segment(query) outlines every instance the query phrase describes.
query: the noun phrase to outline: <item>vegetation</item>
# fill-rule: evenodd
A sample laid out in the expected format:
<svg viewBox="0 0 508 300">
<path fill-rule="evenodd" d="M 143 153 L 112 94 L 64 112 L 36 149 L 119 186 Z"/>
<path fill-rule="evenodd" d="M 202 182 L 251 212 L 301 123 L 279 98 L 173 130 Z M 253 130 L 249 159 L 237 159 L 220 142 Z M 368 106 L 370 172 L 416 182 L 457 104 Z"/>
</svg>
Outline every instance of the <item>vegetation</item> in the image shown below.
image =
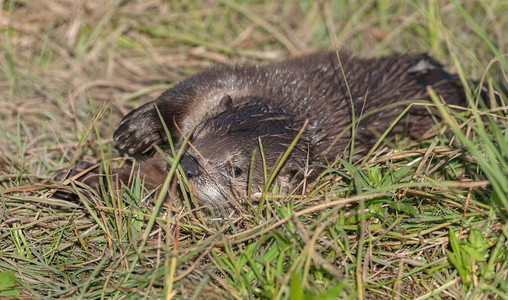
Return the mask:
<svg viewBox="0 0 508 300">
<path fill-rule="evenodd" d="M 473 1 L 404 0 L 336 1 L 241 0 L 134 1 L 0 0 L 0 296 L 70 298 L 189 298 L 224 299 L 271 298 L 278 299 L 393 298 L 397 299 L 430 298 L 507 299 L 508 291 L 507 213 L 508 205 L 508 140 L 506 106 L 476 109 L 477 94 L 473 84 L 467 91 L 471 107 L 455 111 L 434 102 L 442 117 L 436 132 L 416 141 L 403 140 L 378 147 L 374 153 L 362 161 L 336 160 L 313 182 L 306 182 L 306 194 L 283 197 L 268 193 L 261 214 L 254 211 L 224 222 L 198 217 L 188 209 L 162 201 L 142 188 L 139 179 L 119 193 L 107 189 L 89 196 L 73 182 L 66 186 L 52 178 L 81 160 L 116 166 L 129 161 L 115 149 L 111 136 L 122 115 L 155 97 L 178 81 L 214 63 L 272 61 L 320 48 L 348 50 L 360 56 L 380 56 L 395 52 L 428 52 L 464 79 L 485 79 L 492 99 L 497 82 L 507 86 L 508 4 L 503 0 Z M 78 201 L 64 201 L 50 197 L 56 189 L 81 191 Z"/>
</svg>

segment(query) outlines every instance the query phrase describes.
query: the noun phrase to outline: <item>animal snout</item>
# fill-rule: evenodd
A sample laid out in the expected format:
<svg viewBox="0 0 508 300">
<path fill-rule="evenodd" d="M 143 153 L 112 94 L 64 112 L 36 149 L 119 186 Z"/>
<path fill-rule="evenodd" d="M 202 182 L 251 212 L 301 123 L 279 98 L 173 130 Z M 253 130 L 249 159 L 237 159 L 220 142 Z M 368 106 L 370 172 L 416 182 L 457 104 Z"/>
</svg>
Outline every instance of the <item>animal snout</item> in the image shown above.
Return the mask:
<svg viewBox="0 0 508 300">
<path fill-rule="evenodd" d="M 197 159 L 195 157 L 188 155 L 183 155 L 180 161 L 180 164 L 185 174 L 188 179 L 196 177 L 200 175 L 199 166 Z"/>
</svg>

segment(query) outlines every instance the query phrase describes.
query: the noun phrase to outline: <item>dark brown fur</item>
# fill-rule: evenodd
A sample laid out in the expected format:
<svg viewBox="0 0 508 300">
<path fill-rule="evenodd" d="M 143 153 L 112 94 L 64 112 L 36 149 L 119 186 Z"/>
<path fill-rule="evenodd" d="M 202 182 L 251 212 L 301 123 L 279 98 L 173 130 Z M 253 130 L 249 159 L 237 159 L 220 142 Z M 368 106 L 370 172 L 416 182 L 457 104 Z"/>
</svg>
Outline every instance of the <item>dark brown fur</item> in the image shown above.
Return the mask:
<svg viewBox="0 0 508 300">
<path fill-rule="evenodd" d="M 261 65 L 246 65 L 214 67 L 187 79 L 165 92 L 157 99 L 144 105 L 125 116 L 114 135 L 120 149 L 132 154 L 147 152 L 153 145 L 165 145 L 166 136 L 156 108 L 160 111 L 174 141 L 178 144 L 197 125 L 181 164 L 200 201 L 204 204 L 221 204 L 228 200 L 245 194 L 252 152 L 257 151 L 252 185 L 255 192 L 265 183 L 259 145 L 261 141 L 269 172 L 308 119 L 308 124 L 296 148 L 279 175 L 285 191 L 291 187 L 290 178 L 302 169 L 308 157 L 310 164 L 323 164 L 349 152 L 353 119 L 357 120 L 354 150 L 357 157 L 364 155 L 377 140 L 379 136 L 410 103 L 429 99 L 426 88 L 430 85 L 448 104 L 464 104 L 463 88 L 456 77 L 443 71 L 442 66 L 427 55 L 398 55 L 373 59 L 362 59 L 341 53 L 339 63 L 336 52 L 322 52 L 281 62 Z M 391 131 L 391 135 L 408 133 L 412 136 L 420 136 L 434 124 L 423 105 L 413 105 L 409 114 Z M 141 163 L 141 172 L 153 187 L 163 182 L 167 171 L 165 159 L 156 156 Z"/>
</svg>

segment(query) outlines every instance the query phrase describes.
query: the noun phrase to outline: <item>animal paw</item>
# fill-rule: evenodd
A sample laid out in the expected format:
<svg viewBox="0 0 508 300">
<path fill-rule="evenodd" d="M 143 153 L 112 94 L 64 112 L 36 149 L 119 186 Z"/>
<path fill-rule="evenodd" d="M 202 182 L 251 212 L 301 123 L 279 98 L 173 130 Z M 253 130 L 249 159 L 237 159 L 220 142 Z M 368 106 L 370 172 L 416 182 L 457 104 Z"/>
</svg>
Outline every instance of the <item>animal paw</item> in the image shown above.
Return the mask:
<svg viewBox="0 0 508 300">
<path fill-rule="evenodd" d="M 145 152 L 151 148 L 155 144 L 159 144 L 165 140 L 165 135 L 162 129 L 161 121 L 155 108 L 154 102 L 150 102 L 132 111 L 122 119 L 119 127 L 115 132 L 113 138 L 118 144 L 119 149 L 127 152 L 132 155 L 133 154 Z"/>
<path fill-rule="evenodd" d="M 57 174 L 54 178 L 54 180 L 59 181 L 70 179 L 74 179 L 87 185 L 95 189 L 99 186 L 99 164 L 94 164 L 89 162 L 79 161 L 69 172 L 61 172 Z M 80 198 L 76 194 L 70 191 L 63 189 L 58 189 L 52 196 L 53 198 L 71 201 L 76 201 Z"/>
</svg>

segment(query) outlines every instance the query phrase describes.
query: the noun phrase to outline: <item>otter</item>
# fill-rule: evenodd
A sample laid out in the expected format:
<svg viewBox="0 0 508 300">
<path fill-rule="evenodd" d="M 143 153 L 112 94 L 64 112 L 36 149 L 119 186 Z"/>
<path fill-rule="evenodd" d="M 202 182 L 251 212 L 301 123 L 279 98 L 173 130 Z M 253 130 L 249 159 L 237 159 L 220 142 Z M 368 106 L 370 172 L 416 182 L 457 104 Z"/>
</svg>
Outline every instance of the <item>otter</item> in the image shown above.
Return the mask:
<svg viewBox="0 0 508 300">
<path fill-rule="evenodd" d="M 113 136 L 119 149 L 131 155 L 145 154 L 148 158 L 142 159 L 138 170 L 144 178 L 147 188 L 155 188 L 163 182 L 168 171 L 168 160 L 152 150 L 156 145 L 164 148 L 168 143 L 165 126 L 177 148 L 189 137 L 184 153 L 179 163 L 201 205 L 222 205 L 232 199 L 244 196 L 250 187 L 255 192 L 267 182 L 264 168 L 271 172 L 302 129 L 294 148 L 278 173 L 281 192 L 290 192 L 306 165 L 325 165 L 341 156 L 351 156 L 357 159 L 365 155 L 391 123 L 410 105 L 408 112 L 391 130 L 389 136 L 404 135 L 419 137 L 434 124 L 427 107 L 421 103 L 431 100 L 426 89 L 430 86 L 447 104 L 462 105 L 466 103 L 464 89 L 457 75 L 447 73 L 439 63 L 427 54 L 400 54 L 379 58 L 358 58 L 347 53 L 319 52 L 275 63 L 216 66 L 192 76 L 166 91 L 155 100 L 132 111 L 124 117 Z M 129 178 L 130 170 L 116 168 L 115 172 L 123 182 Z M 92 185 L 98 182 L 89 176 L 82 180 Z M 81 165 L 76 171 L 82 170 L 88 165 Z"/>
</svg>

